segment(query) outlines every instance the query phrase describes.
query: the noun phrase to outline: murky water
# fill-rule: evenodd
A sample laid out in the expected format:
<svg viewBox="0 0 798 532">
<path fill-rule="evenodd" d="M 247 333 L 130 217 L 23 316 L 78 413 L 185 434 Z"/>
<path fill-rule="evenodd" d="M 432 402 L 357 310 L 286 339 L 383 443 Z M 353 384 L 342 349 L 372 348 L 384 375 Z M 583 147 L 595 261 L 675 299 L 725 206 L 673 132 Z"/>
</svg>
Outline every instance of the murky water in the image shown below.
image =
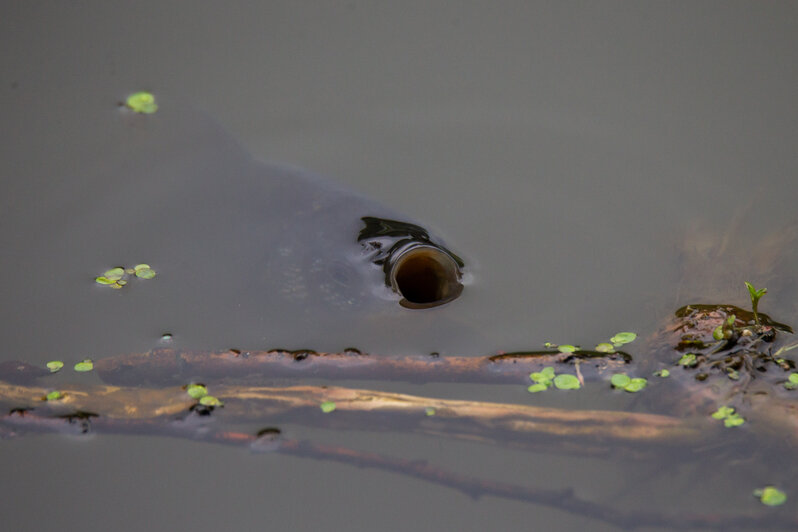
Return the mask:
<svg viewBox="0 0 798 532">
<path fill-rule="evenodd" d="M 790 276 L 798 264 L 794 249 L 779 263 L 780 279 L 768 279 L 746 255 L 749 243 L 790 223 L 798 197 L 794 92 L 798 17 L 795 7 L 707 4 L 681 9 L 626 5 L 451 8 L 418 5 L 395 7 L 272 4 L 255 12 L 215 5 L 103 4 L 7 7 L 0 23 L 0 101 L 5 127 L 0 145 L 0 227 L 3 360 L 66 361 L 149 350 L 166 331 L 185 349 L 343 348 L 351 345 L 388 355 L 430 353 L 471 356 L 538 347 L 546 341 L 592 345 L 623 329 L 647 335 L 696 293 L 746 306 L 743 279 L 771 288 L 761 306 L 777 320 L 798 324 Z M 183 441 L 110 436 L 87 439 L 49 436 L 3 441 L 2 515 L 17 531 L 58 527 L 89 530 L 191 527 L 202 530 L 271 526 L 297 530 L 483 530 L 530 526 L 557 530 L 612 530 L 608 525 L 538 506 L 489 498 L 478 500 L 396 474 Z M 282 427 L 293 436 L 434 463 L 462 473 L 526 485 L 574 488 L 585 499 L 633 509 L 712 511 L 757 507 L 749 492 L 761 484 L 794 481 L 795 471 L 749 453 L 745 437 L 722 447 L 733 467 L 723 468 L 670 452 L 640 462 L 527 452 L 406 435 L 327 431 L 299 426 Z M 394 216 L 423 224 L 466 261 L 469 282 L 460 299 L 440 308 L 414 312 L 364 289 L 349 291 L 306 276 L 316 257 L 338 252 L 363 215 Z M 395 382 L 367 386 L 417 394 L 570 408 L 645 409 L 639 401 L 596 385 L 574 393 L 529 395 L 524 386 L 412 385 Z M 295 165 L 339 182 L 344 199 L 372 211 L 346 217 L 297 214 L 325 184 L 273 192 L 277 168 L 261 166 L 258 160 Z M 715 245 L 735 223 L 728 259 L 700 283 L 682 278 L 685 236 L 711 235 L 700 244 Z M 92 282 L 108 266 L 152 263 L 160 277 L 113 292 Z M 131 90 L 155 91 L 163 108 L 152 118 L 121 113 L 116 104 Z M 283 248 L 286 267 L 265 264 L 274 247 Z M 351 284 L 345 268 L 331 278 Z"/>
</svg>

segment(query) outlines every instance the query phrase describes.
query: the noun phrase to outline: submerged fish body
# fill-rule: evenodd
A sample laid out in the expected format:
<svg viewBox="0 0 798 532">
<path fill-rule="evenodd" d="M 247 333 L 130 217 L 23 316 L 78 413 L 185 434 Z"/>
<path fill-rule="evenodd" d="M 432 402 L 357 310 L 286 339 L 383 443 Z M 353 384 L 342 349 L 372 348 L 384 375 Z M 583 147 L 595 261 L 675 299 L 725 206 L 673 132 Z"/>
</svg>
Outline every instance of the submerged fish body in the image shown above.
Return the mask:
<svg viewBox="0 0 798 532">
<path fill-rule="evenodd" d="M 399 305 L 402 298 L 386 279 L 384 263 L 376 264 L 370 242 L 358 241 L 368 219 L 406 221 L 402 215 L 319 176 L 295 168 L 257 162 L 215 124 L 196 112 L 162 106 L 156 116 L 123 116 L 104 144 L 106 148 L 81 190 L 72 190 L 71 199 L 53 209 L 64 214 L 57 244 L 73 255 L 82 270 L 98 275 L 106 268 L 148 262 L 158 274 L 153 286 L 135 282 L 119 291 L 129 298 L 124 305 L 112 298 L 91 301 L 94 321 L 127 307 L 145 308 L 151 323 L 161 323 L 162 330 L 197 338 L 195 344 L 213 348 L 214 342 L 258 342 L 257 347 L 300 346 L 337 349 L 379 336 L 408 337 L 395 345 L 406 345 L 419 330 L 430 330 L 441 325 L 434 311 L 412 311 Z M 458 260 L 434 236 L 422 242 Z M 458 293 L 449 292 L 446 301 L 456 298 Z M 90 210 L 76 207 L 90 203 Z"/>
</svg>

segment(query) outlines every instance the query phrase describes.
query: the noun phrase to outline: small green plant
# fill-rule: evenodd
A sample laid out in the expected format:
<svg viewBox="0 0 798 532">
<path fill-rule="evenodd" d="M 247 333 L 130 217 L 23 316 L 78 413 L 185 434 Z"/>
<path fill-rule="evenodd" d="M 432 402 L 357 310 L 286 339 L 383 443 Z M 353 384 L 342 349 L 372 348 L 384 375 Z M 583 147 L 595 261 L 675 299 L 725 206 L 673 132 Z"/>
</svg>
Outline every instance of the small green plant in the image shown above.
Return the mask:
<svg viewBox="0 0 798 532">
<path fill-rule="evenodd" d="M 58 372 L 59 370 L 63 368 L 64 364 L 62 361 L 55 360 L 47 362 L 46 366 L 50 371 L 52 373 Z"/>
<path fill-rule="evenodd" d="M 333 412 L 336 408 L 336 404 L 334 402 L 330 401 L 325 401 L 320 404 L 320 409 L 321 409 L 323 413 L 329 413 Z"/>
<path fill-rule="evenodd" d="M 745 419 L 737 413 L 735 412 L 735 408 L 726 406 L 720 406 L 718 410 L 711 415 L 712 418 L 724 421 L 724 426 L 728 428 L 739 426 L 745 423 Z"/>
<path fill-rule="evenodd" d="M 92 371 L 93 367 L 93 363 L 91 359 L 85 359 L 80 362 L 75 364 L 74 369 L 77 372 L 87 372 Z"/>
<path fill-rule="evenodd" d="M 436 410 L 432 407 L 429 407 L 425 408 L 425 415 L 428 416 L 433 416 L 436 414 Z"/>
<path fill-rule="evenodd" d="M 773 486 L 766 486 L 766 487 L 754 490 L 753 495 L 758 498 L 759 498 L 762 504 L 769 506 L 777 506 L 786 502 L 787 497 L 785 493 Z"/>
<path fill-rule="evenodd" d="M 128 283 L 128 278 L 133 275 L 141 279 L 152 279 L 156 276 L 156 272 L 147 264 L 138 264 L 131 268 L 115 267 L 106 271 L 104 274 L 95 278 L 95 282 L 99 284 L 108 286 L 114 289 L 120 289 Z"/>
<path fill-rule="evenodd" d="M 630 393 L 635 393 L 640 391 L 647 386 L 647 379 L 643 378 L 632 378 L 624 373 L 619 373 L 617 374 L 613 374 L 610 381 L 614 388 L 623 390 Z"/>
<path fill-rule="evenodd" d="M 138 92 L 130 95 L 126 99 L 125 104 L 129 109 L 137 113 L 146 114 L 152 114 L 156 112 L 158 108 L 154 95 L 148 92 Z"/>
<path fill-rule="evenodd" d="M 788 381 L 783 384 L 784 388 L 788 390 L 792 390 L 798 388 L 798 373 L 793 372 L 788 376 Z"/>
<path fill-rule="evenodd" d="M 527 389 L 530 393 L 534 393 L 544 391 L 553 385 L 556 389 L 566 390 L 577 389 L 581 388 L 581 382 L 576 376 L 568 374 L 555 375 L 554 367 L 545 367 L 539 372 L 530 373 L 530 378 L 534 384 L 530 385 Z"/>
<path fill-rule="evenodd" d="M 754 317 L 756 326 L 760 326 L 760 322 L 758 314 L 758 303 L 762 296 L 767 292 L 767 288 L 756 289 L 752 284 L 746 281 L 745 284 L 749 292 L 750 297 L 752 305 L 752 310 Z"/>
</svg>

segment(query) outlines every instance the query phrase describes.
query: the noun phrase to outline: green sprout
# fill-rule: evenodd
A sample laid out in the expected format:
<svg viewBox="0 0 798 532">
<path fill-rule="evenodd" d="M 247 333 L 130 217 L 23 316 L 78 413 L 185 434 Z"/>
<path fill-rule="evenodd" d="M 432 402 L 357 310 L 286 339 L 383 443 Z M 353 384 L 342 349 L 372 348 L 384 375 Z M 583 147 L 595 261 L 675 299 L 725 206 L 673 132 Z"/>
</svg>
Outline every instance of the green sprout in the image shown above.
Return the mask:
<svg viewBox="0 0 798 532">
<path fill-rule="evenodd" d="M 777 506 L 782 504 L 786 501 L 787 497 L 785 493 L 773 486 L 766 486 L 766 487 L 754 490 L 753 495 L 758 498 L 764 505 L 771 506 Z"/>
<path fill-rule="evenodd" d="M 63 369 L 64 364 L 62 361 L 54 360 L 55 361 L 50 361 L 46 363 L 46 366 L 50 371 L 52 373 L 58 372 L 62 367 Z"/>
<path fill-rule="evenodd" d="M 84 359 L 84 360 L 74 365 L 74 370 L 77 372 L 90 372 L 93 368 L 93 363 L 91 359 Z"/>
<path fill-rule="evenodd" d="M 647 379 L 643 378 L 632 378 L 622 372 L 618 374 L 613 374 L 610 381 L 612 386 L 618 389 L 622 389 L 630 393 L 635 393 L 640 391 L 647 386 Z"/>
<path fill-rule="evenodd" d="M 726 406 L 720 406 L 717 411 L 711 414 L 711 418 L 724 421 L 724 426 L 728 428 L 739 426 L 745 423 L 745 419 L 737 413 L 735 412 L 735 408 Z"/>
<path fill-rule="evenodd" d="M 670 371 L 667 369 L 662 369 L 654 372 L 654 376 L 657 376 L 662 378 L 666 378 L 670 376 Z"/>
<path fill-rule="evenodd" d="M 138 92 L 130 95 L 127 97 L 125 104 L 128 108 L 137 113 L 148 114 L 152 114 L 156 112 L 158 108 L 154 95 L 148 92 Z"/>
<path fill-rule="evenodd" d="M 750 297 L 752 304 L 752 310 L 754 317 L 756 326 L 760 326 L 760 322 L 758 314 L 758 303 L 762 296 L 767 292 L 767 288 L 756 289 L 752 284 L 746 281 L 745 284 L 748 289 Z"/>
<path fill-rule="evenodd" d="M 325 401 L 320 404 L 320 409 L 321 409 L 323 413 L 329 413 L 333 412 L 336 408 L 336 404 L 334 402 L 330 401 Z"/>
</svg>

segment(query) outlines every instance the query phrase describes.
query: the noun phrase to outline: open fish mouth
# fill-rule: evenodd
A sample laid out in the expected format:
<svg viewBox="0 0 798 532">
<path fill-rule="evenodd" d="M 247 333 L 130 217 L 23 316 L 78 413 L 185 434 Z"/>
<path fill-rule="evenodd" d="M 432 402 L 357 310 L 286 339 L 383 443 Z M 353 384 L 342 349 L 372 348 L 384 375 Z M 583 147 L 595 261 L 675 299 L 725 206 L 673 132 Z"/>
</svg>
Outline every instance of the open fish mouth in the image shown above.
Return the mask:
<svg viewBox="0 0 798 532">
<path fill-rule="evenodd" d="M 357 238 L 373 263 L 383 267 L 386 285 L 401 297 L 400 304 L 404 307 L 412 309 L 424 309 L 443 305 L 459 297 L 463 289 L 461 268 L 465 266 L 462 260 L 439 243 L 432 240 L 424 228 L 410 223 L 373 217 L 363 217 L 364 227 Z"/>
</svg>

